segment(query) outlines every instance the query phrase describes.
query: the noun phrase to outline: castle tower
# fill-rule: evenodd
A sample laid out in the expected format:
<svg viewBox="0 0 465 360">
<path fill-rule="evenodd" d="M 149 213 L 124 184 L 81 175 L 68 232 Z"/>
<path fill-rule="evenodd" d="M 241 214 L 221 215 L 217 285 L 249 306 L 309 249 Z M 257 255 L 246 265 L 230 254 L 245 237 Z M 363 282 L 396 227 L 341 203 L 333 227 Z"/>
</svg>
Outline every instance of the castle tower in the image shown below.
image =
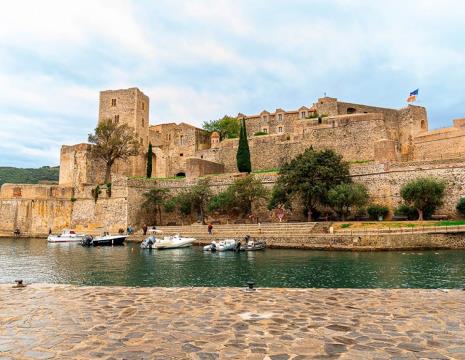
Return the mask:
<svg viewBox="0 0 465 360">
<path fill-rule="evenodd" d="M 128 88 L 130 89 L 111 90 L 101 91 L 99 105 L 99 122 L 107 119 L 111 119 L 121 124 L 126 124 L 133 128 L 142 145 L 140 155 L 136 156 L 124 161 L 117 161 L 112 170 L 115 173 L 131 176 L 144 176 L 146 173 L 146 163 L 145 154 L 148 148 L 149 122 L 149 98 L 137 88 Z"/>
</svg>

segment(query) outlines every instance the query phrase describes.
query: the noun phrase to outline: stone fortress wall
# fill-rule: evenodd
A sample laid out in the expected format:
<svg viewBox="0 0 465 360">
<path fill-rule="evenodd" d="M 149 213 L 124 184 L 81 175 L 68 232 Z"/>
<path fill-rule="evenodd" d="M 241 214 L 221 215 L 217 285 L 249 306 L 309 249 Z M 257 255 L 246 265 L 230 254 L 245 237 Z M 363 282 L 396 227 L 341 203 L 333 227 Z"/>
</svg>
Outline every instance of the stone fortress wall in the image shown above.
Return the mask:
<svg viewBox="0 0 465 360">
<path fill-rule="evenodd" d="M 144 192 L 155 186 L 167 188 L 174 192 L 180 191 L 194 184 L 199 177 L 211 174 L 213 187 L 218 191 L 225 188 L 237 178 L 236 163 L 237 139 L 220 140 L 217 133 L 212 134 L 186 123 L 149 125 L 149 98 L 136 88 L 104 91 L 100 93 L 99 120 L 108 119 L 127 124 L 133 128 L 143 144 L 140 155 L 123 162 L 118 162 L 113 169 L 111 198 L 104 191 L 96 203 L 90 194 L 97 184 L 103 184 L 104 165 L 92 159 L 90 144 L 64 145 L 61 150 L 60 178 L 59 185 L 21 185 L 3 184 L 0 193 L 0 233 L 9 233 L 16 227 L 30 234 L 45 234 L 50 227 L 54 230 L 70 227 L 87 232 L 115 231 L 137 223 Z M 273 112 L 262 111 L 259 115 L 238 114 L 238 118 L 244 118 L 247 127 L 253 170 L 266 170 L 278 168 L 310 146 L 318 149 L 331 148 L 343 155 L 344 159 L 352 163 L 351 172 L 354 180 L 366 184 L 375 202 L 395 207 L 400 201 L 399 191 L 403 183 L 420 176 L 433 176 L 446 180 L 448 197 L 443 208 L 438 211 L 455 217 L 455 204 L 459 197 L 465 196 L 465 160 L 461 159 L 465 151 L 465 119 L 456 119 L 452 127 L 429 131 L 426 109 L 411 105 L 399 110 L 343 102 L 325 96 L 312 105 L 289 111 L 278 109 Z M 149 142 L 153 144 L 153 179 L 145 179 L 146 153 Z M 269 188 L 276 180 L 276 173 L 256 174 Z M 271 214 L 262 209 L 263 221 L 271 219 Z M 176 175 L 186 175 L 186 179 L 169 179 Z M 261 136 L 253 136 L 259 131 L 268 133 Z"/>
</svg>

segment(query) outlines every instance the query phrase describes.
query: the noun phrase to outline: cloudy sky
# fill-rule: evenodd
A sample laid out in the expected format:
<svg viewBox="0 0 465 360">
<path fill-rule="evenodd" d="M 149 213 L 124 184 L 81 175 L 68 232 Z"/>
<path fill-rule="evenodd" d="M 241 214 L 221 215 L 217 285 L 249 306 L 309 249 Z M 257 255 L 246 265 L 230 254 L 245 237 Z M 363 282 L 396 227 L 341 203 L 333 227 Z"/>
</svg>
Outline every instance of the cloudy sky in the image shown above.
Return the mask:
<svg viewBox="0 0 465 360">
<path fill-rule="evenodd" d="M 278 108 L 293 109 L 310 104 L 325 93 L 342 100 L 396 108 L 404 107 L 409 91 L 420 88 L 419 104 L 427 107 L 431 128 L 448 126 L 453 118 L 465 117 L 465 1 L 409 1 L 305 0 L 203 1 L 84 1 L 15 0 L 0 3 L 0 166 L 32 167 L 58 164 L 60 144 L 83 143 L 96 124 L 99 90 L 137 86 L 151 98 L 150 123 L 185 121 L 200 125 L 203 121 L 218 118 L 225 114 L 254 113 Z"/>
</svg>

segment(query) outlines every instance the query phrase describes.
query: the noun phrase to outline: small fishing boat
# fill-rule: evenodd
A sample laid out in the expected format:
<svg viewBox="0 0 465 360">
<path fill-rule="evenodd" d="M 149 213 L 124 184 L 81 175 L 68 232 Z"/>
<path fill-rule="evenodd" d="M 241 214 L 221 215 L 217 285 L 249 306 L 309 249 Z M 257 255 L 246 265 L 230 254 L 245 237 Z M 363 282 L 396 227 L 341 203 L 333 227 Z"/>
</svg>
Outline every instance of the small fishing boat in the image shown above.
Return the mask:
<svg viewBox="0 0 465 360">
<path fill-rule="evenodd" d="M 61 234 L 57 235 L 50 234 L 47 239 L 47 241 L 52 243 L 61 242 L 81 242 L 87 236 L 84 234 L 76 234 L 75 231 L 66 229 L 64 230 L 63 230 Z"/>
<path fill-rule="evenodd" d="M 182 237 L 178 234 L 173 236 L 165 236 L 163 239 L 159 239 L 153 236 L 150 236 L 144 240 L 141 244 L 141 248 L 146 249 L 159 249 L 157 250 L 170 249 L 183 248 L 191 246 L 195 239 L 196 238 L 190 238 Z"/>
<path fill-rule="evenodd" d="M 203 249 L 205 251 L 209 251 L 213 252 L 218 251 L 222 252 L 223 251 L 232 251 L 236 249 L 237 243 L 235 239 L 226 239 L 218 242 L 214 241 L 209 245 L 204 246 Z"/>
<path fill-rule="evenodd" d="M 264 241 L 258 240 L 256 241 L 252 240 L 247 241 L 244 245 L 240 246 L 240 251 L 253 251 L 264 250 L 266 247 L 266 242 Z"/>
<path fill-rule="evenodd" d="M 113 246 L 124 245 L 124 242 L 128 235 L 114 235 L 106 234 L 106 235 L 98 237 L 86 236 L 86 238 L 81 241 L 81 245 L 84 246 Z"/>
</svg>

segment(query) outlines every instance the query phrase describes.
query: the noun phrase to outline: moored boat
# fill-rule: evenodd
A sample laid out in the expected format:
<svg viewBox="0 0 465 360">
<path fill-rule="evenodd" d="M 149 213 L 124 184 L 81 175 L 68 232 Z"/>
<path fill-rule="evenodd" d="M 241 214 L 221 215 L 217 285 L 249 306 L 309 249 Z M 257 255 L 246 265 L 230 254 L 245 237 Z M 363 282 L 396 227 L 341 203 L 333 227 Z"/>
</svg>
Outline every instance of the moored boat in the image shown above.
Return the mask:
<svg viewBox="0 0 465 360">
<path fill-rule="evenodd" d="M 151 236 L 144 240 L 141 244 L 141 248 L 148 249 L 152 249 L 152 248 L 160 250 L 167 249 L 185 248 L 186 247 L 192 246 L 192 244 L 195 240 L 195 238 L 191 238 L 181 237 L 179 234 L 174 236 L 166 236 L 162 239 L 159 239 L 153 236 Z"/>
<path fill-rule="evenodd" d="M 81 241 L 81 245 L 86 246 L 113 246 L 124 245 L 124 242 L 128 235 L 115 235 L 105 234 L 107 235 L 97 237 L 87 236 L 86 237 L 86 238 Z"/>
<path fill-rule="evenodd" d="M 244 245 L 240 245 L 236 248 L 236 252 L 237 250 L 242 251 L 253 251 L 262 250 L 266 248 L 266 242 L 261 240 L 251 240 L 251 237 L 247 234 L 244 239 L 245 240 L 245 244 Z"/>
<path fill-rule="evenodd" d="M 214 241 L 209 245 L 204 246 L 203 249 L 205 251 L 209 251 L 213 252 L 218 251 L 222 252 L 223 251 L 232 251 L 236 249 L 237 243 L 235 239 L 226 239 L 218 242 Z"/>
<path fill-rule="evenodd" d="M 48 242 L 54 242 L 52 243 L 59 242 L 81 242 L 87 236 L 84 234 L 76 234 L 75 231 L 66 229 L 64 230 L 63 230 L 61 234 L 57 235 L 50 234 L 47 239 Z"/>
</svg>

